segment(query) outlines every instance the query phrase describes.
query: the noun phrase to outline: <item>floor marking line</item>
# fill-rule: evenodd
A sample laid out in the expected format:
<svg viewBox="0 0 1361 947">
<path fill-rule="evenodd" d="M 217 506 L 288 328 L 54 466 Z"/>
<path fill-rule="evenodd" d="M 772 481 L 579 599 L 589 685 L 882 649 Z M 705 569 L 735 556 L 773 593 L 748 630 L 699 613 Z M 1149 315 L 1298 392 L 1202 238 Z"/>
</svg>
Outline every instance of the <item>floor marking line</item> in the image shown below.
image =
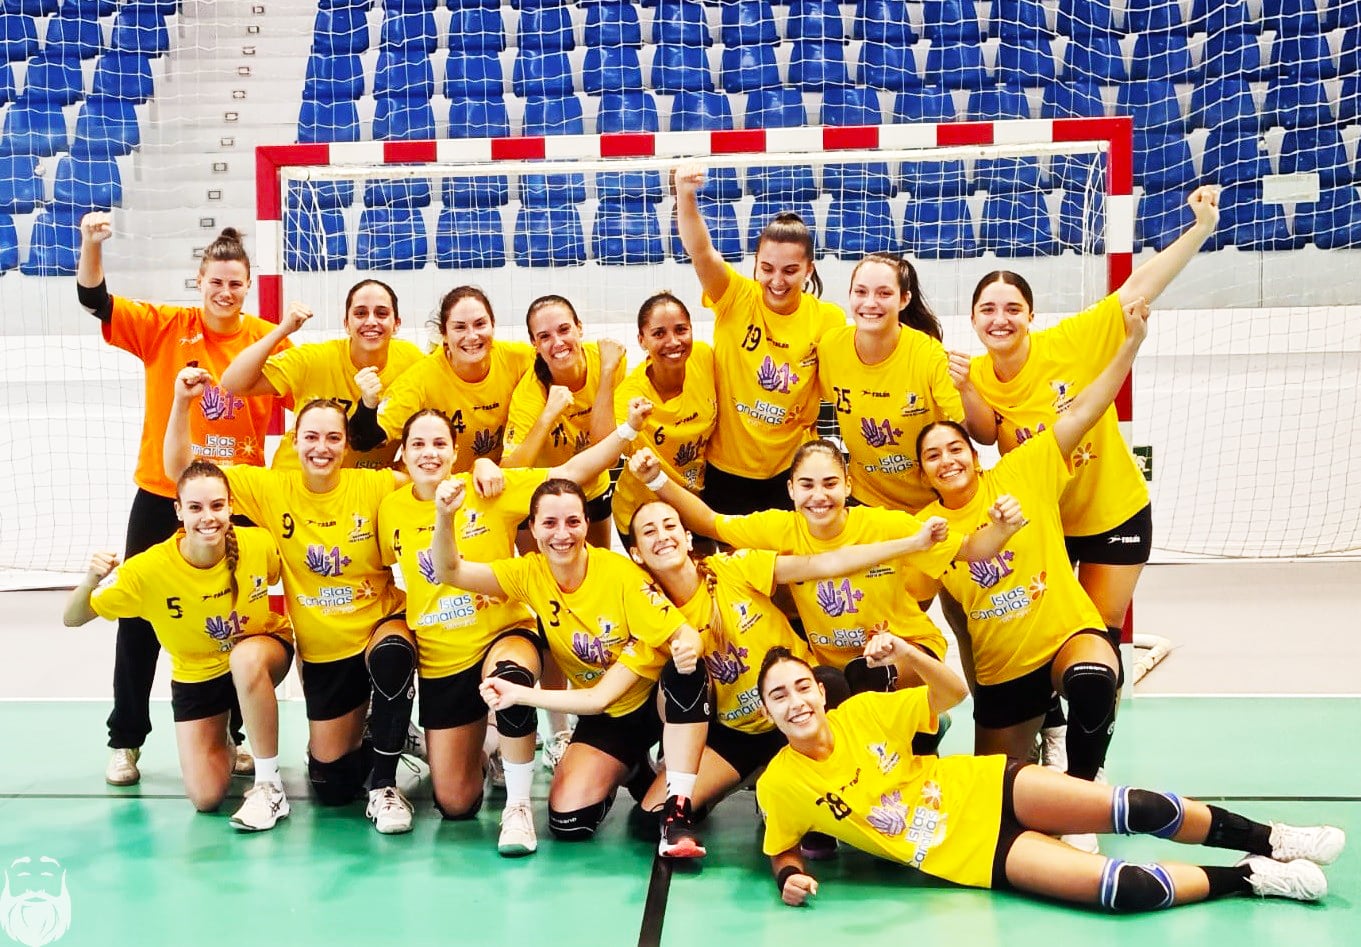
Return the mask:
<svg viewBox="0 0 1361 947">
<path fill-rule="evenodd" d="M 658 854 L 654 857 L 637 947 L 660 947 L 662 930 L 672 874 L 672 862 Z"/>
</svg>

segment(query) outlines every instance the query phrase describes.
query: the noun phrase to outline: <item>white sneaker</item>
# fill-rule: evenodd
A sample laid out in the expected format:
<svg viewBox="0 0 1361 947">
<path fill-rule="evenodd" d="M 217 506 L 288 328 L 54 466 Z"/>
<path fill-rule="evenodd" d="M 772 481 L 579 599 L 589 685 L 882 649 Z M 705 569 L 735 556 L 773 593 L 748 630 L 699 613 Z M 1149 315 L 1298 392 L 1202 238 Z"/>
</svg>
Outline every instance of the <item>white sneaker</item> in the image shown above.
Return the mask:
<svg viewBox="0 0 1361 947">
<path fill-rule="evenodd" d="M 1249 856 L 1237 864 L 1247 866 L 1250 871 L 1248 879 L 1254 894 L 1260 897 L 1278 897 L 1306 901 L 1319 900 L 1327 894 L 1328 888 L 1326 877 L 1320 868 L 1312 862 L 1302 858 L 1284 863 L 1262 856 Z"/>
<path fill-rule="evenodd" d="M 564 755 L 572 737 L 572 731 L 563 730 L 555 733 L 552 739 L 542 749 L 541 757 L 543 764 L 550 772 L 554 771 Z"/>
<path fill-rule="evenodd" d="M 500 751 L 496 750 L 487 758 L 487 777 L 490 787 L 494 790 L 504 790 L 506 786 L 504 763 Z"/>
<path fill-rule="evenodd" d="M 280 819 L 288 818 L 291 810 L 282 787 L 270 782 L 258 783 L 246 792 L 242 806 L 232 815 L 230 822 L 233 827 L 245 831 L 262 831 L 272 829 Z"/>
<path fill-rule="evenodd" d="M 140 755 L 140 748 L 120 748 L 114 749 L 106 767 L 105 776 L 106 783 L 115 786 L 129 786 L 137 784 L 140 780 L 140 772 L 138 766 Z"/>
<path fill-rule="evenodd" d="M 253 756 L 244 747 L 233 744 L 229 749 L 233 756 L 232 776 L 237 777 L 255 777 L 255 762 Z"/>
<path fill-rule="evenodd" d="M 1099 837 L 1094 833 L 1073 833 L 1059 836 L 1060 841 L 1078 850 L 1092 854 L 1099 854 Z"/>
<path fill-rule="evenodd" d="M 410 832 L 412 828 L 413 808 L 402 792 L 396 787 L 385 787 L 369 791 L 366 815 L 374 824 L 379 834 L 399 834 Z"/>
<path fill-rule="evenodd" d="M 500 832 L 498 842 L 498 851 L 502 856 L 515 857 L 533 854 L 537 849 L 537 838 L 531 805 L 527 803 L 515 803 L 505 807 L 502 814 Z"/>
<path fill-rule="evenodd" d="M 423 730 L 414 722 L 409 722 L 406 743 L 402 751 L 403 755 L 411 756 L 428 763 L 428 753 Z"/>
<path fill-rule="evenodd" d="M 1055 727 L 1040 729 L 1040 746 L 1039 761 L 1042 766 L 1066 774 L 1068 767 L 1068 762 L 1066 744 L 1067 724 Z"/>
<path fill-rule="evenodd" d="M 1340 855 L 1345 845 L 1345 833 L 1340 829 L 1329 825 L 1307 826 L 1293 826 L 1282 823 L 1271 823 L 1270 843 L 1272 847 L 1271 858 L 1278 862 L 1289 862 L 1301 859 L 1320 865 L 1331 865 Z"/>
</svg>

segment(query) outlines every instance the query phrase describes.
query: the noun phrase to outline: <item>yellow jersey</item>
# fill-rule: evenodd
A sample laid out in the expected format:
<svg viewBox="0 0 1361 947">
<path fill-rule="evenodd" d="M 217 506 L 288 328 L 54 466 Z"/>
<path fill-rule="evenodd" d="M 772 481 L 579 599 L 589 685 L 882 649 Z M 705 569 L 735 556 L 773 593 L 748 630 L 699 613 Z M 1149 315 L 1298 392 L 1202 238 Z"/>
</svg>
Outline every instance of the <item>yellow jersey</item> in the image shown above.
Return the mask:
<svg viewBox="0 0 1361 947">
<path fill-rule="evenodd" d="M 855 352 L 855 326 L 847 325 L 831 330 L 818 345 L 820 397 L 834 406 L 849 461 L 850 482 L 855 496 L 866 504 L 915 512 L 933 501 L 935 494 L 921 481 L 915 458 L 917 436 L 927 424 L 940 420 L 963 421 L 963 401 L 948 375 L 948 356 L 940 342 L 917 330 L 902 326 L 892 355 L 876 365 L 866 365 Z"/>
<path fill-rule="evenodd" d="M 888 561 L 846 577 L 793 583 L 789 586 L 806 635 L 818 663 L 842 669 L 861 653 L 871 637 L 886 630 L 908 641 L 918 643 L 942 659 L 948 649 L 942 633 L 922 611 L 918 599 L 921 582 L 940 576 L 957 553 L 964 538 L 955 532 L 929 550 Z M 803 516 L 795 511 L 771 510 L 742 516 L 718 515 L 717 522 L 718 540 L 738 548 L 772 548 L 784 554 L 812 555 L 852 545 L 891 540 L 916 534 L 923 524 L 910 513 L 862 506 L 849 508 L 842 532 L 830 541 L 813 537 Z"/>
<path fill-rule="evenodd" d="M 484 456 L 500 464 L 512 392 L 533 363 L 535 351 L 527 343 L 492 340 L 489 372 L 481 381 L 470 383 L 459 378 L 442 348 L 426 356 L 407 371 L 385 393 L 378 412 L 379 423 L 390 440 L 399 442 L 405 422 L 419 410 L 432 407 L 451 417 L 458 447 L 453 472 L 468 472 L 476 459 Z"/>
<path fill-rule="evenodd" d="M 1051 432 L 1044 431 L 1001 459 L 997 466 L 980 476 L 979 490 L 965 507 L 951 510 L 938 503 L 923 510 L 920 516 L 944 516 L 955 530 L 968 533 L 989 523 L 987 511 L 1000 494 L 1011 494 L 1019 500 L 1029 522 L 997 557 L 986 561 L 953 563 L 941 582 L 966 611 L 973 644 L 976 677 L 979 684 L 992 685 L 1014 680 L 1047 663 L 1070 636 L 1081 629 L 1104 629 L 1105 623 L 1078 581 L 1067 557 L 1058 498 L 1073 476 Z"/>
<path fill-rule="evenodd" d="M 383 563 L 376 533 L 379 503 L 397 487 L 392 470 L 342 470 L 339 485 L 326 495 L 307 491 L 300 472 L 288 473 L 249 467 L 234 467 L 227 470 L 235 510 L 271 532 L 282 554 L 284 591 L 301 658 L 314 663 L 338 661 L 362 653 L 377 622 L 401 608 L 403 597 Z"/>
<path fill-rule="evenodd" d="M 361 392 L 353 377 L 361 370 L 351 360 L 349 338 L 343 338 L 297 346 L 271 355 L 263 367 L 263 375 L 294 411 L 316 398 L 334 398 L 344 405 L 348 416 L 352 416 L 361 399 Z M 390 340 L 386 364 L 378 374 L 384 389 L 388 389 L 402 373 L 422 359 L 422 351 L 410 341 L 394 338 Z M 368 452 L 349 451 L 345 461 L 347 467 L 383 468 L 391 466 L 399 446 L 395 438 Z M 292 430 L 285 433 L 271 463 L 272 469 L 286 471 L 300 470 Z"/>
<path fill-rule="evenodd" d="M 807 646 L 799 639 L 778 607 L 769 599 L 775 587 L 774 570 L 778 554 L 767 550 L 741 550 L 734 553 L 708 556 L 700 564 L 702 580 L 696 593 L 679 607 L 687 622 L 701 633 L 707 671 L 714 688 L 717 720 L 728 728 L 749 733 L 763 733 L 775 727 L 762 713 L 757 678 L 764 655 L 773 647 L 784 646 L 804 661 L 812 661 Z"/>
<path fill-rule="evenodd" d="M 588 563 L 585 582 L 573 592 L 564 592 L 558 585 L 541 553 L 490 563 L 498 582 L 510 599 L 526 603 L 538 614 L 553 656 L 574 687 L 591 688 L 615 662 L 620 662 L 640 678 L 625 694 L 603 711 L 610 716 L 625 716 L 652 698 L 653 687 L 669 657 L 666 652 L 658 650 L 685 622 L 681 612 L 667 601 L 646 573 L 626 557 L 608 550 L 587 546 Z"/>
<path fill-rule="evenodd" d="M 280 555 L 267 530 L 236 526 L 239 556 L 236 568 L 237 595 L 232 598 L 230 573 L 226 559 L 204 570 L 185 561 L 179 547 L 184 531 L 131 557 L 109 574 L 91 594 L 91 610 L 105 619 L 140 617 L 150 622 L 160 644 L 171 657 L 172 679 L 185 684 L 212 680 L 229 672 L 229 652 L 240 638 L 265 632 L 290 637 L 288 620 L 270 611 L 268 589 L 280 576 Z"/>
<path fill-rule="evenodd" d="M 1030 354 L 1018 376 L 1005 383 L 997 378 L 990 354 L 973 358 L 969 376 L 984 401 L 992 407 L 998 420 L 998 448 L 1004 454 L 1050 426 L 1071 405 L 1077 394 L 1092 383 L 1114 356 L 1125 339 L 1124 318 L 1117 294 L 1111 294 L 1094 306 L 1047 329 L 1030 333 Z M 1066 536 L 1097 535 L 1119 526 L 1149 503 L 1149 491 L 1139 467 L 1120 433 L 1116 408 L 1111 405 L 1070 456 L 1074 475 L 1064 494 L 1061 509 Z"/>
<path fill-rule="evenodd" d="M 914 734 L 938 729 L 923 686 L 890 693 L 865 693 L 854 696 L 826 715 L 835 740 L 831 756 L 817 761 L 788 747 L 780 749 L 757 782 L 757 803 L 765 816 L 764 853 L 772 856 L 794 848 L 809 830 L 831 835 L 856 848 L 958 884 L 984 888 L 990 887 L 1002 811 L 1004 756 L 914 756 L 910 747 Z"/>
<path fill-rule="evenodd" d="M 482 595 L 437 582 L 431 548 L 435 518 L 435 503 L 415 497 L 410 483 L 385 497 L 379 508 L 379 535 L 384 563 L 400 567 L 406 588 L 407 623 L 417 639 L 420 675 L 425 678 L 443 678 L 480 663 L 495 638 L 508 627 L 534 628 L 534 617 L 523 603 Z M 548 473 L 540 468 L 505 469 L 503 492 L 493 500 L 477 496 L 470 473 L 458 474 L 466 488 L 464 505 L 455 514 L 454 529 L 460 553 L 471 561 L 488 562 L 513 556 L 517 524 L 526 516 L 532 494 Z"/>
<path fill-rule="evenodd" d="M 760 284 L 728 266 L 729 284 L 720 300 L 704 297 L 703 304 L 715 313 L 714 340 L 719 411 L 716 429 L 708 445 L 707 461 L 725 472 L 753 479 L 770 478 L 788 469 L 799 446 L 808 440 L 819 409 L 817 377 L 819 368 L 818 345 L 825 334 L 846 321 L 842 308 L 803 292 L 798 310 L 788 316 L 775 313 L 765 306 Z"/>
<path fill-rule="evenodd" d="M 598 345 L 594 342 L 585 342 L 583 347 L 587 368 L 587 378 L 581 389 L 573 393 L 573 400 L 560 417 L 532 464 L 548 468 L 559 466 L 592 445 L 590 433 L 592 408 L 600 385 L 601 363 Z M 546 407 L 547 391 L 533 371 L 531 359 L 531 369 L 521 378 L 512 395 L 505 435 L 505 453 L 510 454 L 522 441 Z M 590 482 L 581 484 L 589 499 L 600 497 L 610 488 L 609 472 L 603 472 Z M 615 378 L 616 387 L 627 368 L 621 359 Z"/>
<path fill-rule="evenodd" d="M 615 391 L 615 420 L 621 424 L 627 419 L 629 402 L 636 397 L 646 397 L 654 405 L 652 413 L 628 452 L 639 446 L 651 448 L 669 477 L 693 493 L 699 494 L 704 487 L 705 449 L 716 423 L 717 405 L 714 352 L 706 343 L 696 341 L 686 365 L 685 381 L 681 393 L 664 402 L 647 375 L 650 358 L 627 376 Z M 656 499 L 656 495 L 645 487 L 625 465 L 618 478 L 612 508 L 615 525 L 621 534 L 627 534 L 632 516 L 639 506 Z"/>
</svg>

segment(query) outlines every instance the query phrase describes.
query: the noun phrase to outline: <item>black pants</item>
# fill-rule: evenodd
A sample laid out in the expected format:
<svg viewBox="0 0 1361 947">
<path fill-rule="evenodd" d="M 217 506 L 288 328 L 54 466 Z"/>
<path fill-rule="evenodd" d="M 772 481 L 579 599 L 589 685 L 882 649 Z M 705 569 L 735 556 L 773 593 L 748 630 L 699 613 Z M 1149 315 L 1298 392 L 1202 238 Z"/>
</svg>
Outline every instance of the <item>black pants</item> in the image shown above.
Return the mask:
<svg viewBox="0 0 1361 947">
<path fill-rule="evenodd" d="M 110 748 L 140 748 L 152 729 L 149 710 L 149 703 L 160 647 L 150 623 L 141 618 L 126 618 L 118 620 L 113 682 L 114 705 L 107 722 Z M 139 488 L 134 496 L 126 532 L 125 560 L 173 536 L 179 527 L 172 500 Z M 235 743 L 243 742 L 241 713 L 233 690 L 230 725 Z"/>
</svg>

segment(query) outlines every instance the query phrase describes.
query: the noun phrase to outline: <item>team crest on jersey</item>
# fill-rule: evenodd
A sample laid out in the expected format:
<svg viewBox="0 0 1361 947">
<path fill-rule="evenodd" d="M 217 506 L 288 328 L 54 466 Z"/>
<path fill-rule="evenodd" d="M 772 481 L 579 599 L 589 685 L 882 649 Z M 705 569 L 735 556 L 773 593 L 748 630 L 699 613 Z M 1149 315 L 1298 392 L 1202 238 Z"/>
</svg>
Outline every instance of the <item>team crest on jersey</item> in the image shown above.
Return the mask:
<svg viewBox="0 0 1361 947">
<path fill-rule="evenodd" d="M 734 601 L 731 606 L 737 615 L 737 626 L 739 631 L 746 632 L 760 620 L 762 614 L 753 607 L 753 602 L 749 599 Z"/>
<path fill-rule="evenodd" d="M 900 763 L 900 755 L 896 752 L 891 752 L 887 742 L 882 742 L 868 745 L 869 751 L 875 755 L 879 769 L 882 774 L 888 774 Z"/>
<path fill-rule="evenodd" d="M 268 595 L 268 588 L 265 576 L 255 575 L 251 575 L 252 587 L 247 598 L 248 603 L 254 602 Z"/>
<path fill-rule="evenodd" d="M 927 409 L 925 401 L 918 393 L 909 391 L 906 395 L 901 411 L 901 417 L 912 417 L 919 416 L 926 413 Z"/>
<path fill-rule="evenodd" d="M 1073 382 L 1065 380 L 1051 380 L 1049 383 L 1054 392 L 1053 406 L 1056 413 L 1062 413 L 1070 407 L 1075 398 L 1074 390 L 1075 386 Z"/>
<path fill-rule="evenodd" d="M 466 510 L 466 515 L 461 533 L 461 539 L 468 540 L 489 533 L 489 528 L 482 523 L 483 513 L 476 510 Z"/>
<path fill-rule="evenodd" d="M 357 514 L 352 514 L 353 528 L 348 538 L 350 542 L 363 542 L 372 538 L 374 534 L 370 525 L 372 521 L 368 518 Z"/>
</svg>

